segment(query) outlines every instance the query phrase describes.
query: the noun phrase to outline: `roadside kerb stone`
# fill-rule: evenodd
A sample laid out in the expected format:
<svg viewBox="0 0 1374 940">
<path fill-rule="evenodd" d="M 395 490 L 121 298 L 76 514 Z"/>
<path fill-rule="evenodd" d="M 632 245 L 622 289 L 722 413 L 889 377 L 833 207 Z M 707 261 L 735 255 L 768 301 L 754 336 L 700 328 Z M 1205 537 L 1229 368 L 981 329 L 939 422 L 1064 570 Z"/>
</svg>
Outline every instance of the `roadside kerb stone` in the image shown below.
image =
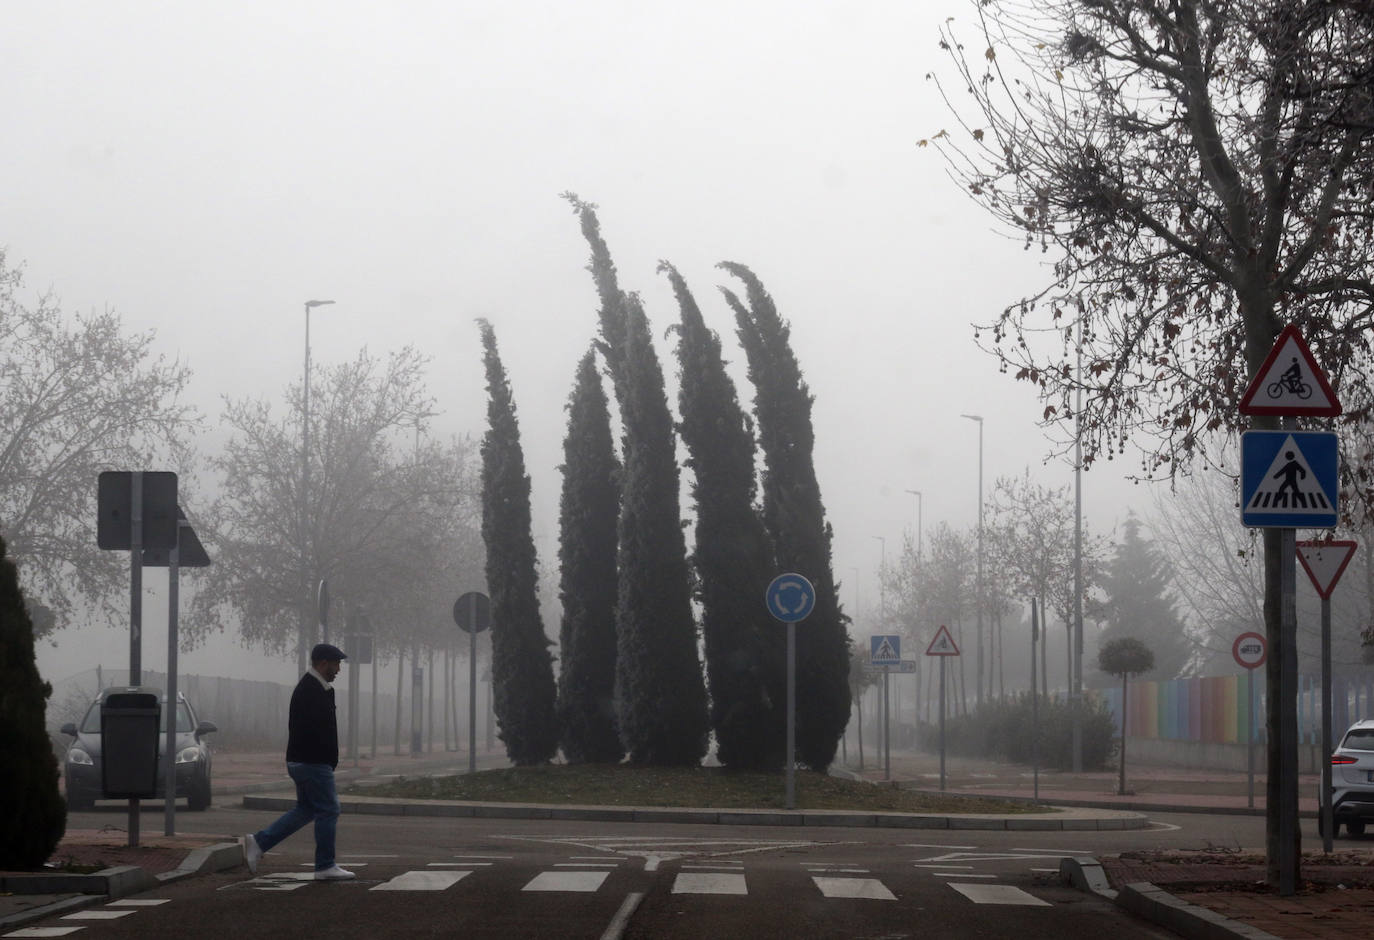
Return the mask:
<svg viewBox="0 0 1374 940">
<path fill-rule="evenodd" d="M 1189 940 L 1281 940 L 1272 934 L 1250 925 L 1227 918 L 1221 914 L 1177 898 L 1152 883 L 1139 882 L 1123 885 L 1116 899 L 1117 905 L 1135 915 L 1172 931 Z"/>
<path fill-rule="evenodd" d="M 974 816 L 890 813 L 860 813 L 838 810 L 768 810 L 541 804 L 495 804 L 432 800 L 408 800 L 377 797 L 356 797 L 340 800 L 344 812 L 362 815 L 385 815 L 610 821 L 849 828 L 957 829 L 1021 831 L 1110 830 L 1148 828 L 1146 816 L 1117 809 L 1096 814 L 1044 814 L 1001 816 Z M 294 806 L 293 798 L 245 795 L 241 804 L 248 809 L 284 811 Z"/>
</svg>

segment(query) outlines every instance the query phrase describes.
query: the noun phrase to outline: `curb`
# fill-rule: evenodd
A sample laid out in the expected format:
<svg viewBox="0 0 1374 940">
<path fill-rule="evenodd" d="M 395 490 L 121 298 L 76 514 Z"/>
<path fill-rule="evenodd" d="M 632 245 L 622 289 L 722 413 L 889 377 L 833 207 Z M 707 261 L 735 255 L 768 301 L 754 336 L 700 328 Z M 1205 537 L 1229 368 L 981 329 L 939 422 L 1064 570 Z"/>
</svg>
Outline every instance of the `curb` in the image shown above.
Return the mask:
<svg viewBox="0 0 1374 940">
<path fill-rule="evenodd" d="M 1060 880 L 1075 888 L 1112 900 L 1115 904 L 1133 915 L 1191 940 L 1281 940 L 1274 935 L 1253 926 L 1226 917 L 1212 910 L 1181 900 L 1152 883 L 1140 882 L 1125 885 L 1118 891 L 1111 888 L 1101 865 L 1094 857 L 1063 858 L 1060 863 Z"/>
<path fill-rule="evenodd" d="M 499 804 L 444 801 L 412 802 L 357 798 L 340 801 L 343 812 L 361 815 L 388 815 L 429 817 L 532 819 L 784 826 L 789 827 L 830 827 L 1029 831 L 1112 831 L 1149 828 L 1149 820 L 1141 814 L 1119 811 L 1114 816 L 1066 818 L 1058 815 L 997 817 L 992 816 L 924 815 L 898 813 L 856 813 L 849 811 L 779 811 L 736 809 L 730 810 L 516 804 Z M 245 809 L 286 811 L 296 804 L 293 798 L 244 795 L 242 804 Z"/>
<path fill-rule="evenodd" d="M 152 889 L 179 879 L 202 873 L 220 871 L 235 867 L 243 862 L 242 847 L 237 843 L 219 843 L 190 851 L 177 868 L 167 872 L 153 874 L 138 866 L 116 866 L 91 874 L 36 873 L 8 875 L 0 878 L 0 893 L 19 895 L 68 895 L 50 903 L 0 917 L 0 928 L 10 928 L 51 916 L 88 907 Z"/>
</svg>

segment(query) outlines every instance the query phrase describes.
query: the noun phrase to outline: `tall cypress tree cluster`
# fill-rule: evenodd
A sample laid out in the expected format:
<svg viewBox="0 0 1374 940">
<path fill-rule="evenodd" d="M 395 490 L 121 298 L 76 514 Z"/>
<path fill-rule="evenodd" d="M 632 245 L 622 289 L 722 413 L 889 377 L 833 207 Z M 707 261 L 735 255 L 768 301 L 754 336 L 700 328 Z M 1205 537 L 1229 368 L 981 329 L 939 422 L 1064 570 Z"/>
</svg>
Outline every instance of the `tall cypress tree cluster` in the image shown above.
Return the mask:
<svg viewBox="0 0 1374 940">
<path fill-rule="evenodd" d="M 537 595 L 536 555 L 531 531 L 530 482 L 525 467 L 515 406 L 491 325 L 480 319 L 488 397 L 488 428 L 481 445 L 483 497 L 482 533 L 486 548 L 486 575 L 491 604 L 493 706 L 508 757 L 518 766 L 548 762 L 558 747 L 558 724 L 555 713 L 555 688 L 549 642 L 544 632 Z"/>
<path fill-rule="evenodd" d="M 728 289 L 721 289 L 735 315 L 738 336 L 747 358 L 749 376 L 756 390 L 754 409 L 764 456 L 763 501 L 764 522 L 773 540 L 778 569 L 800 573 L 812 581 L 816 591 L 815 609 L 797 629 L 797 686 L 806 691 L 797 698 L 797 760 L 820 772 L 828 768 L 850 716 L 851 696 L 848 681 L 849 641 L 834 582 L 831 564 L 832 530 L 826 521 L 813 461 L 814 432 L 811 417 L 812 399 L 790 345 L 790 331 L 759 279 L 744 265 L 724 261 L 719 266 L 745 283 L 747 305 Z"/>
<path fill-rule="evenodd" d="M 563 610 L 560 634 L 561 663 L 557 706 L 564 758 L 570 763 L 619 762 L 624 752 L 617 729 L 615 707 L 617 575 L 616 565 L 620 467 L 614 451 L 608 403 L 596 365 L 594 351 L 588 351 L 578 365 L 574 390 L 570 396 L 568 430 L 564 443 L 563 483 L 560 505 L 560 596 Z"/>
<path fill-rule="evenodd" d="M 726 371 L 718 336 L 708 328 L 682 276 L 669 264 L 659 265 L 670 280 L 680 309 L 677 352 L 681 373 L 679 431 L 691 454 L 687 462 L 695 477 L 691 489 L 696 510 L 695 548 L 692 559 L 698 578 L 707 671 L 718 760 L 727 767 L 774 770 L 783 766 L 785 753 L 786 690 L 785 627 L 768 615 L 763 600 L 769 580 L 776 574 L 769 538 L 756 507 L 755 441 L 751 424 L 739 403 L 735 386 Z"/>
<path fill-rule="evenodd" d="M 679 475 L 672 418 L 668 408 L 663 373 L 652 344 L 647 318 L 637 296 L 620 291 L 614 266 L 600 230 L 594 207 L 568 194 L 592 251 L 590 267 L 600 298 L 599 319 L 603 354 L 608 364 L 623 425 L 624 470 L 618 532 L 617 663 L 617 703 L 621 739 L 634 764 L 696 765 L 706 752 L 709 730 L 706 694 L 697 648 L 679 503 Z"/>
<path fill-rule="evenodd" d="M 28 614 L 14 564 L 6 557 L 6 544 L 0 538 L 0 769 L 0 807 L 0 869 L 34 869 L 46 863 L 65 831 L 66 808 L 58 789 L 58 768 L 45 727 L 45 706 L 52 687 L 41 679 L 35 662 L 33 627 Z"/>
</svg>

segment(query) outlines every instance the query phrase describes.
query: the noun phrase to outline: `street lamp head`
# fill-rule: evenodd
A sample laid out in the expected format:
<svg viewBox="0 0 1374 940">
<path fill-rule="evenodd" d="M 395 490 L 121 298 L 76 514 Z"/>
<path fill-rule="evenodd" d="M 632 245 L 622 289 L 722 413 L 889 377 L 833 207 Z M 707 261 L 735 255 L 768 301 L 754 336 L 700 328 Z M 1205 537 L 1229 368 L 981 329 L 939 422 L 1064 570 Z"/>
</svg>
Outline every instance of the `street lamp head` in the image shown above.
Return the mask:
<svg viewBox="0 0 1374 940">
<path fill-rule="evenodd" d="M 922 491 L 911 489 L 906 489 L 905 491 L 907 494 L 917 496 L 918 498 L 922 496 Z"/>
<path fill-rule="evenodd" d="M 976 421 L 980 423 L 983 421 L 983 417 L 981 415 L 965 414 L 959 415 L 964 418 Z"/>
<path fill-rule="evenodd" d="M 305 302 L 305 307 L 309 309 L 321 306 L 334 304 L 336 302 L 332 300 L 309 300 Z"/>
</svg>

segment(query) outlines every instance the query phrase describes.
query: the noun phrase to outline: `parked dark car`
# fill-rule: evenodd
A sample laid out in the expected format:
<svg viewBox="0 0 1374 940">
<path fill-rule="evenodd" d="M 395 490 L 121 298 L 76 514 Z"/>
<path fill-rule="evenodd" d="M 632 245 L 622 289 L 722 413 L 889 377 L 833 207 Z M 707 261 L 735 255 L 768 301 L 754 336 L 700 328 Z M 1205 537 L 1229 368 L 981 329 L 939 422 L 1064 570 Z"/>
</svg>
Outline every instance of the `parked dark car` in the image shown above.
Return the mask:
<svg viewBox="0 0 1374 940">
<path fill-rule="evenodd" d="M 186 798 L 189 810 L 198 811 L 208 808 L 211 803 L 212 750 L 205 736 L 218 730 L 214 722 L 198 720 L 190 703 L 178 692 L 176 719 L 176 798 Z M 89 810 L 102 795 L 101 748 L 101 705 L 106 695 L 115 690 L 105 690 L 88 708 L 79 726 L 70 722 L 62 726 L 61 732 L 75 738 L 68 748 L 64 762 L 67 804 L 70 810 Z M 166 749 L 165 715 L 164 711 L 158 748 L 159 766 Z M 157 798 L 165 798 L 165 773 L 160 766 L 157 776 Z M 161 698 L 162 709 L 168 707 L 165 694 Z"/>
</svg>

